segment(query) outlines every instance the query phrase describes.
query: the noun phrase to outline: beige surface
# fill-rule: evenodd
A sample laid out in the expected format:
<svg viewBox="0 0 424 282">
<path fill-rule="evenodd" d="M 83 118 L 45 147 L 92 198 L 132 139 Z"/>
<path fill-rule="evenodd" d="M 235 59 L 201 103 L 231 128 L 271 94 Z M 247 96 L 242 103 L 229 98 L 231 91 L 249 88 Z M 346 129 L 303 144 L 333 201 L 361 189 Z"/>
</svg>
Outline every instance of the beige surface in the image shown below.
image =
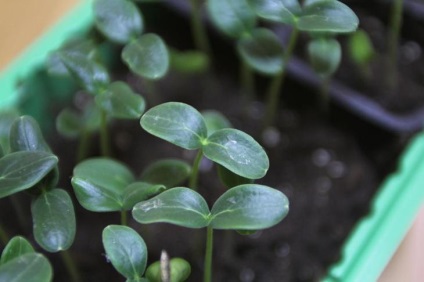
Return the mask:
<svg viewBox="0 0 424 282">
<path fill-rule="evenodd" d="M 50 25 L 56 21 L 79 0 L 18 0 L 14 1 L 6 0 L 0 0 L 0 70 L 2 70 L 11 60 L 25 49 L 25 47 L 46 30 Z"/>
</svg>

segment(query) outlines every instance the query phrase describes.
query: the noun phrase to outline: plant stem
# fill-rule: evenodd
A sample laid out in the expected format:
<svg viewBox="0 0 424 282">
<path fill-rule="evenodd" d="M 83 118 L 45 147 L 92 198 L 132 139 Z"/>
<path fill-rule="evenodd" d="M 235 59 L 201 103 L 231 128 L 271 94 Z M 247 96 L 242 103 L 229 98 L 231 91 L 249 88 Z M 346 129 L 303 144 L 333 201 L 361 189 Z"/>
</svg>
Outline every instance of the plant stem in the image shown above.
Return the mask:
<svg viewBox="0 0 424 282">
<path fill-rule="evenodd" d="M 197 49 L 205 53 L 208 57 L 211 62 L 211 50 L 205 27 L 202 21 L 201 10 L 201 2 L 198 0 L 190 0 L 191 8 L 191 29 L 194 42 Z"/>
<path fill-rule="evenodd" d="M 255 92 L 255 88 L 254 73 L 251 67 L 244 62 L 244 60 L 240 60 L 240 79 L 242 87 L 242 89 L 247 98 L 248 102 L 254 101 L 256 97 Z"/>
<path fill-rule="evenodd" d="M 106 111 L 102 110 L 101 111 L 101 119 L 100 136 L 101 150 L 102 156 L 106 157 L 110 157 L 111 153 L 110 152 L 110 148 L 107 124 L 107 115 Z"/>
<path fill-rule="evenodd" d="M 9 239 L 9 237 L 7 233 L 1 225 L 0 226 L 0 241 L 4 246 L 8 243 Z"/>
<path fill-rule="evenodd" d="M 198 175 L 200 164 L 203 154 L 202 149 L 199 149 L 193 163 L 192 170 L 189 181 L 189 188 L 194 189 L 192 190 L 197 190 Z"/>
<path fill-rule="evenodd" d="M 402 23 L 403 5 L 403 0 L 393 0 L 390 21 L 390 25 L 388 35 L 388 49 L 389 61 L 387 79 L 388 86 L 392 89 L 397 85 L 397 79 L 396 68 L 398 57 L 398 44 L 400 31 Z"/>
<path fill-rule="evenodd" d="M 81 278 L 78 270 L 68 250 L 65 250 L 60 252 L 62 259 L 69 274 L 73 282 L 77 282 L 81 281 Z"/>
<path fill-rule="evenodd" d="M 77 153 L 77 163 L 81 161 L 86 158 L 88 150 L 89 144 L 90 135 L 88 131 L 85 129 L 83 129 L 80 137 Z"/>
<path fill-rule="evenodd" d="M 204 282 L 211 282 L 212 278 L 212 265 L 213 245 L 213 228 L 210 226 L 207 227 L 206 247 L 205 253 L 204 270 Z"/>
<path fill-rule="evenodd" d="M 128 225 L 127 218 L 127 212 L 126 210 L 122 210 L 121 213 L 121 225 L 127 226 Z"/>
<path fill-rule="evenodd" d="M 282 86 L 284 82 L 286 71 L 289 60 L 291 57 L 295 46 L 297 41 L 299 30 L 295 27 L 294 27 L 290 36 L 287 48 L 283 56 L 283 61 L 285 65 L 282 71 L 275 76 L 272 80 L 268 89 L 267 94 L 267 101 L 266 103 L 267 109 L 265 114 L 264 127 L 265 128 L 273 124 L 275 120 L 277 111 L 279 105 L 280 91 Z"/>
</svg>

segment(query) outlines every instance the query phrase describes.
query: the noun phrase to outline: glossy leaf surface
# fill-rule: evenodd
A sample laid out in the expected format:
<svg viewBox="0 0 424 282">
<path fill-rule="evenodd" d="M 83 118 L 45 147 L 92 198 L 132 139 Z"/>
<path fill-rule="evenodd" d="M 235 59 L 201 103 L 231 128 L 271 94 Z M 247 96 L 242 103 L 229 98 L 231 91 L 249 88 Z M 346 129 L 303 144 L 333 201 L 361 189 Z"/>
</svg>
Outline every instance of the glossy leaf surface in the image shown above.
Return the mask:
<svg viewBox="0 0 424 282">
<path fill-rule="evenodd" d="M 96 27 L 110 40 L 119 43 L 125 44 L 142 33 L 143 29 L 143 18 L 141 13 L 135 4 L 127 0 L 96 0 L 93 4 L 94 15 Z"/>
<path fill-rule="evenodd" d="M 170 266 L 170 282 L 182 282 L 187 280 L 191 273 L 191 267 L 189 263 L 185 260 L 181 258 L 173 258 L 169 260 Z M 149 266 L 146 271 L 146 276 L 150 282 L 162 282 L 161 277 L 160 261 L 156 261 Z"/>
<path fill-rule="evenodd" d="M 239 40 L 237 46 L 239 53 L 243 59 L 252 69 L 268 75 L 274 75 L 282 71 L 284 66 L 283 57 L 283 49 L 279 40 L 274 33 L 267 29 L 255 29 L 250 37 L 245 37 Z"/>
<path fill-rule="evenodd" d="M 287 215 L 289 208 L 289 203 L 287 197 L 279 191 L 266 186 L 254 184 L 247 184 L 235 187 L 227 191 L 216 201 L 211 211 L 212 215 L 210 224 L 215 229 L 228 229 L 251 230 L 256 230 L 268 228 L 278 223 Z"/>
<path fill-rule="evenodd" d="M 49 262 L 43 255 L 36 253 L 26 253 L 4 264 L 0 265 L 0 281 L 15 282 L 50 282 L 52 278 L 52 268 Z"/>
<path fill-rule="evenodd" d="M 224 115 L 217 111 L 213 110 L 205 110 L 207 111 L 202 111 L 201 113 L 205 121 L 207 129 L 207 131 L 209 135 L 213 133 L 218 130 L 226 128 L 231 128 L 232 126 L 230 122 Z"/>
<path fill-rule="evenodd" d="M 38 151 L 51 152 L 50 148 L 44 139 L 43 135 L 39 126 L 37 122 L 33 117 L 29 116 L 22 116 L 14 121 L 10 129 L 10 147 L 12 152 L 23 151 Z"/>
<path fill-rule="evenodd" d="M 223 32 L 229 36 L 237 38 L 241 36 L 246 33 L 250 33 L 250 32 L 256 24 L 256 15 L 249 5 L 246 0 L 209 0 L 207 3 L 208 12 L 215 26 L 219 28 Z"/>
<path fill-rule="evenodd" d="M 143 224 L 163 222 L 191 228 L 200 228 L 208 226 L 209 209 L 206 202 L 200 194 L 188 188 L 179 187 L 168 190 L 149 200 L 141 202 L 135 205 L 132 213 L 135 220 Z"/>
<path fill-rule="evenodd" d="M 265 151 L 251 136 L 239 130 L 233 129 L 222 129 L 210 135 L 205 146 L 203 146 L 203 151 L 205 156 L 213 161 L 218 163 L 235 173 L 241 176 L 252 179 L 257 179 L 263 177 L 266 173 L 269 167 L 269 161 Z"/>
<path fill-rule="evenodd" d="M 0 198 L 25 190 L 34 186 L 50 172 L 56 167 L 58 161 L 57 157 L 50 153 L 39 151 L 22 151 L 9 154 L 0 159 Z"/>
<path fill-rule="evenodd" d="M 301 7 L 298 0 L 249 0 L 249 2 L 252 6 L 252 7 L 256 12 L 259 17 L 270 20 L 286 24 L 294 25 L 297 18 L 301 13 Z"/>
<path fill-rule="evenodd" d="M 75 53 L 67 51 L 61 51 L 60 56 L 61 60 L 77 83 L 82 87 L 88 92 L 93 95 L 101 93 L 106 89 L 110 81 L 109 75 L 107 71 L 103 66 L 91 59 L 79 53 Z"/>
<path fill-rule="evenodd" d="M 18 257 L 27 253 L 34 253 L 34 250 L 31 244 L 24 238 L 20 236 L 15 236 L 9 241 L 3 250 L 0 260 L 0 265 L 4 264 Z"/>
<path fill-rule="evenodd" d="M 135 204 L 153 197 L 165 190 L 167 190 L 165 186 L 157 184 L 153 184 L 145 182 L 134 182 L 125 188 L 122 195 L 122 210 L 129 210 L 133 208 Z"/>
<path fill-rule="evenodd" d="M 117 81 L 110 84 L 107 88 L 105 92 L 95 97 L 95 101 L 98 106 L 104 110 L 111 116 L 116 118 L 125 119 L 136 119 L 140 118 L 145 108 L 145 102 L 142 96 L 133 92 L 129 85 L 121 81 Z"/>
<path fill-rule="evenodd" d="M 201 114 L 195 109 L 187 104 L 176 102 L 168 102 L 152 108 L 143 115 L 140 122 L 142 128 L 151 134 L 174 144 L 183 148 L 191 150 L 200 148 L 207 135 L 206 125 Z"/>
<path fill-rule="evenodd" d="M 125 188 L 133 182 L 134 182 L 134 177 L 130 170 L 124 165 L 114 160 L 103 158 L 94 158 L 79 163 L 74 169 L 72 180 L 71 182 L 78 200 L 81 205 L 88 210 L 100 212 L 111 211 L 117 211 L 121 210 L 123 206 L 122 197 Z"/>
<path fill-rule="evenodd" d="M 73 243 L 76 231 L 76 222 L 74 209 L 72 201 L 68 193 L 62 189 L 53 189 L 53 190 L 43 193 L 34 200 L 31 206 L 32 217 L 33 219 L 33 230 L 35 239 L 42 248 L 50 252 L 56 252 L 68 249 Z"/>
<path fill-rule="evenodd" d="M 123 61 L 127 64 L 131 71 L 140 76 L 147 79 L 156 80 L 164 77 L 168 70 L 170 61 L 167 48 L 163 40 L 157 34 L 145 34 L 136 40 L 132 41 L 123 48 L 122 55 Z"/>
<path fill-rule="evenodd" d="M 154 184 L 161 184 L 169 188 L 174 187 L 180 184 L 186 180 L 189 176 L 191 172 L 191 166 L 185 162 L 177 159 L 166 159 L 164 160 L 160 160 L 149 165 L 143 172 L 141 176 L 141 180 Z"/>
<path fill-rule="evenodd" d="M 103 244 L 108 259 L 119 273 L 121 273 L 124 277 L 138 281 L 137 279 L 141 278 L 145 271 L 147 260 L 147 248 L 143 239 L 138 233 L 129 227 L 117 225 L 109 225 L 104 229 L 102 234 Z"/>
<path fill-rule="evenodd" d="M 313 32 L 336 33 L 343 33 L 352 32 L 356 30 L 359 24 L 359 20 L 355 13 L 346 5 L 338 1 L 330 0 L 324 0 L 320 1 L 315 1 L 311 4 L 304 7 L 302 15 L 298 20 L 297 25 L 298 29 L 304 31 Z"/>
<path fill-rule="evenodd" d="M 313 68 L 317 73 L 323 77 L 327 77 L 333 75 L 338 68 L 340 64 L 341 60 L 341 47 L 338 41 L 334 39 L 326 39 L 321 39 L 312 40 L 308 44 L 308 49 L 309 57 L 311 64 Z"/>
</svg>

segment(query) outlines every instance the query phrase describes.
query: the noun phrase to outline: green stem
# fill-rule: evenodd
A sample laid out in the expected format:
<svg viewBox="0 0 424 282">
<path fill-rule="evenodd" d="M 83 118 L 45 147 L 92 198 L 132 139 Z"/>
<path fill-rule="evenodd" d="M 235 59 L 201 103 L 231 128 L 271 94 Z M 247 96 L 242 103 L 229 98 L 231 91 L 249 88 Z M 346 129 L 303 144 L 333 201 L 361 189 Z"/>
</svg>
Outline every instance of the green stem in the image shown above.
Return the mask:
<svg viewBox="0 0 424 282">
<path fill-rule="evenodd" d="M 65 251 L 60 252 L 62 259 L 69 274 L 73 282 L 77 282 L 81 281 L 81 277 L 79 272 L 68 250 L 63 250 Z"/>
<path fill-rule="evenodd" d="M 110 157 L 111 155 L 110 150 L 109 137 L 107 125 L 107 115 L 106 111 L 102 110 L 101 111 L 101 121 L 100 134 L 101 152 L 102 156 L 106 157 Z"/>
<path fill-rule="evenodd" d="M 202 160 L 203 153 L 202 149 L 199 149 L 197 153 L 196 157 L 193 163 L 192 170 L 189 181 L 189 188 L 194 189 L 192 190 L 197 190 L 198 175 L 199 171 L 200 164 L 201 158 Z"/>
<path fill-rule="evenodd" d="M 211 282 L 212 278 L 212 265 L 213 245 L 213 228 L 210 226 L 207 227 L 206 247 L 205 255 L 204 268 L 204 282 Z"/>
<path fill-rule="evenodd" d="M 79 143 L 77 153 L 77 163 L 83 160 L 87 157 L 87 152 L 88 152 L 90 136 L 89 132 L 85 129 L 83 129 L 81 133 L 81 135 L 79 139 Z"/>
<path fill-rule="evenodd" d="M 121 225 L 127 226 L 128 225 L 127 218 L 127 212 L 126 210 L 122 210 L 121 213 Z"/>
<path fill-rule="evenodd" d="M 264 128 L 268 127 L 274 123 L 278 107 L 279 107 L 280 90 L 284 82 L 287 66 L 292 54 L 297 41 L 299 30 L 295 27 L 294 27 L 290 36 L 289 42 L 285 52 L 283 56 L 283 61 L 285 65 L 282 71 L 275 76 L 272 80 L 268 89 L 267 94 L 267 103 L 266 101 L 267 110 L 265 116 L 264 124 Z"/>
<path fill-rule="evenodd" d="M 393 0 L 391 15 L 390 20 L 390 27 L 388 35 L 388 47 L 389 63 L 387 79 L 390 88 L 393 89 L 397 83 L 397 79 L 396 68 L 398 57 L 398 52 L 399 36 L 402 23 L 403 5 L 403 0 Z"/>
<path fill-rule="evenodd" d="M 0 241 L 4 246 L 8 243 L 9 239 L 9 237 L 7 233 L 4 229 L 3 226 L 0 225 Z"/>
<path fill-rule="evenodd" d="M 191 8 L 191 29 L 194 42 L 197 49 L 203 51 L 208 57 L 211 62 L 211 50 L 210 46 L 205 27 L 202 21 L 201 12 L 201 1 L 197 0 L 190 0 Z"/>
<path fill-rule="evenodd" d="M 246 94 L 246 95 L 248 102 L 254 101 L 256 97 L 255 92 L 255 86 L 254 73 L 252 69 L 249 65 L 245 63 L 245 61 L 241 59 L 240 64 L 240 79 L 244 94 Z"/>
</svg>

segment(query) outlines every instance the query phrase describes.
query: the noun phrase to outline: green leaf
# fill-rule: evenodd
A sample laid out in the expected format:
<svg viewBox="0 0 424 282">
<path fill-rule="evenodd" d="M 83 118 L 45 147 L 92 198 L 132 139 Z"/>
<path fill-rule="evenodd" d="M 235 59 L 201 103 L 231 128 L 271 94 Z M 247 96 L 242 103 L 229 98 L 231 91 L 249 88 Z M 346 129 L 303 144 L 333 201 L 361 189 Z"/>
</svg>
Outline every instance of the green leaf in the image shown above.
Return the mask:
<svg viewBox="0 0 424 282">
<path fill-rule="evenodd" d="M 143 172 L 141 176 L 141 180 L 154 184 L 161 184 L 169 188 L 174 187 L 180 184 L 186 180 L 189 176 L 191 172 L 191 166 L 186 163 L 186 162 L 175 159 L 166 159 L 157 161 L 148 166 Z"/>
<path fill-rule="evenodd" d="M 141 12 L 138 10 L 136 5 L 130 1 L 126 0 L 95 0 L 93 4 L 94 15 L 96 27 L 109 39 L 115 42 L 124 44 L 128 42 L 132 39 L 141 35 L 143 28 L 143 18 Z"/>
<path fill-rule="evenodd" d="M 254 12 L 249 5 L 246 0 L 208 0 L 207 4 L 208 12 L 212 21 L 216 27 L 229 36 L 236 38 L 240 37 L 244 34 L 249 33 L 253 29 L 256 24 L 256 16 Z"/>
<path fill-rule="evenodd" d="M 13 123 L 19 116 L 18 111 L 13 109 L 7 110 L 4 109 L 0 111 L 0 145 L 3 149 L 3 153 L 8 153 L 10 149 L 9 140 L 9 136 L 11 127 Z"/>
<path fill-rule="evenodd" d="M 189 188 L 178 187 L 168 190 L 149 200 L 141 202 L 135 205 L 133 209 L 132 214 L 135 220 L 143 224 L 164 222 L 190 228 L 201 228 L 207 226 L 210 212 L 206 202 L 201 195 Z"/>
<path fill-rule="evenodd" d="M 191 150 L 200 148 L 207 136 L 207 132 L 206 125 L 201 114 L 194 108 L 186 104 L 177 102 L 168 102 L 152 108 L 143 115 L 140 122 L 142 128 L 151 134 L 167 141 L 183 148 Z"/>
<path fill-rule="evenodd" d="M 84 127 L 83 122 L 80 115 L 76 112 L 68 108 L 64 108 L 59 114 L 56 119 L 56 128 L 59 133 L 64 136 L 68 138 L 75 138 L 79 136 Z"/>
<path fill-rule="evenodd" d="M 50 282 L 52 279 L 52 268 L 49 262 L 42 254 L 34 253 L 26 253 L 4 264 L 0 265 L 0 281 L 15 282 Z"/>
<path fill-rule="evenodd" d="M 122 210 L 124 204 L 122 198 L 125 188 L 133 182 L 134 182 L 134 177 L 130 170 L 125 165 L 113 160 L 104 158 L 94 158 L 79 163 L 74 169 L 73 176 L 71 182 L 78 200 L 81 205 L 87 210 L 100 212 L 113 211 L 118 211 Z"/>
<path fill-rule="evenodd" d="M 230 122 L 224 115 L 217 111 L 213 110 L 205 110 L 207 111 L 202 111 L 201 113 L 205 121 L 207 129 L 207 131 L 209 135 L 213 133 L 218 130 L 226 128 L 231 128 L 232 126 Z"/>
<path fill-rule="evenodd" d="M 82 87 L 89 93 L 93 95 L 98 94 L 104 92 L 110 82 L 109 75 L 105 67 L 91 59 L 82 54 L 66 51 L 61 51 L 59 54 L 62 62 L 75 80 Z"/>
<path fill-rule="evenodd" d="M 50 153 L 39 151 L 22 151 L 9 154 L 0 159 L 0 198 L 2 198 L 10 195 L 33 187 L 51 171 L 56 167 L 58 161 L 57 157 Z"/>
<path fill-rule="evenodd" d="M 203 72 L 207 70 L 209 65 L 209 57 L 204 53 L 200 51 L 194 50 L 187 51 L 181 52 L 174 49 L 170 49 L 170 65 L 173 70 L 183 73 L 194 73 L 194 74 Z"/>
<path fill-rule="evenodd" d="M 145 102 L 142 96 L 133 92 L 131 88 L 126 83 L 119 81 L 110 84 L 105 92 L 95 97 L 95 101 L 98 106 L 104 110 L 111 116 L 115 118 L 126 119 L 136 119 L 140 118 L 145 108 Z"/>
<path fill-rule="evenodd" d="M 338 68 L 340 64 L 341 58 L 341 47 L 338 41 L 334 39 L 327 39 L 322 38 L 313 40 L 308 43 L 308 48 L 309 58 L 314 71 L 318 73 L 321 77 L 328 77 L 334 74 Z"/>
<path fill-rule="evenodd" d="M 237 45 L 238 51 L 244 61 L 253 69 L 264 74 L 270 75 L 274 75 L 282 71 L 284 66 L 283 56 L 284 52 L 282 47 L 277 37 L 274 33 L 267 29 L 256 29 L 252 32 L 251 36 L 247 36 L 239 40 Z"/>
<path fill-rule="evenodd" d="M 367 33 L 363 30 L 359 30 L 351 34 L 349 40 L 348 47 L 349 55 L 353 60 L 356 63 L 360 65 L 366 65 L 375 57 L 376 53 L 370 38 Z"/>
<path fill-rule="evenodd" d="M 301 7 L 298 0 L 249 0 L 249 2 L 259 17 L 270 20 L 290 25 L 294 25 L 298 17 L 301 13 Z"/>
<path fill-rule="evenodd" d="M 183 282 L 187 280 L 191 273 L 191 267 L 189 263 L 185 260 L 181 258 L 172 258 L 170 261 L 170 282 Z M 149 266 L 146 271 L 146 278 L 151 282 L 162 282 L 161 278 L 161 274 L 160 261 L 156 261 Z"/>
<path fill-rule="evenodd" d="M 224 193 L 215 203 L 211 211 L 211 226 L 216 229 L 258 230 L 268 228 L 277 224 L 287 215 L 289 208 L 289 203 L 287 197 L 279 191 L 266 186 L 254 184 L 248 184 L 235 187 Z"/>
<path fill-rule="evenodd" d="M 116 225 L 108 225 L 103 231 L 102 235 L 103 245 L 105 249 L 107 257 L 118 272 L 127 278 L 136 280 L 141 278 L 146 268 L 147 258 L 147 248 L 145 243 L 141 236 L 135 231 L 129 227 Z"/>
<path fill-rule="evenodd" d="M 31 209 L 33 221 L 33 231 L 35 239 L 42 248 L 49 252 L 56 252 L 68 249 L 74 241 L 76 229 L 76 222 L 74 209 L 72 201 L 68 193 L 62 189 L 53 189 L 53 190 L 43 193 L 34 200 L 31 206 Z"/>
<path fill-rule="evenodd" d="M 249 179 L 236 174 L 232 172 L 226 168 L 221 165 L 217 165 L 218 175 L 222 183 L 228 188 L 229 188 L 244 184 L 249 184 L 253 182 L 252 179 Z"/>
<path fill-rule="evenodd" d="M 34 253 L 34 250 L 31 244 L 23 237 L 19 236 L 14 236 L 8 243 L 5 247 L 1 255 L 0 261 L 0 265 L 4 264 L 18 257 L 27 253 Z"/>
<path fill-rule="evenodd" d="M 38 151 L 51 152 L 50 148 L 44 139 L 43 135 L 39 126 L 36 120 L 30 116 L 21 116 L 13 122 L 10 131 L 10 147 L 12 152 L 23 151 Z"/>
<path fill-rule="evenodd" d="M 203 147 L 203 152 L 206 157 L 215 162 L 225 167 L 231 171 L 245 178 L 254 179 L 262 178 L 266 173 L 269 167 L 269 161 L 265 151 L 251 136 L 241 131 L 234 129 L 224 129 L 217 131 L 208 137 L 207 142 Z"/>
<path fill-rule="evenodd" d="M 123 204 L 122 207 L 123 210 L 129 210 L 133 208 L 135 204 L 153 197 L 157 195 L 166 189 L 165 185 L 154 184 L 143 182 L 134 182 L 125 188 L 123 192 L 122 199 Z"/>
<path fill-rule="evenodd" d="M 359 20 L 355 13 L 346 5 L 338 1 L 330 0 L 324 0 L 320 1 L 314 1 L 312 4 L 305 6 L 301 17 L 298 19 L 297 26 L 299 30 L 311 32 L 336 33 L 346 33 L 355 31 L 359 25 Z"/>
<path fill-rule="evenodd" d="M 151 34 L 145 34 L 136 40 L 132 41 L 123 48 L 122 55 L 123 61 L 127 64 L 131 71 L 140 76 L 147 79 L 156 80 L 164 77 L 168 70 L 170 61 L 168 50 L 163 40 L 158 35 L 150 33 Z"/>
</svg>

